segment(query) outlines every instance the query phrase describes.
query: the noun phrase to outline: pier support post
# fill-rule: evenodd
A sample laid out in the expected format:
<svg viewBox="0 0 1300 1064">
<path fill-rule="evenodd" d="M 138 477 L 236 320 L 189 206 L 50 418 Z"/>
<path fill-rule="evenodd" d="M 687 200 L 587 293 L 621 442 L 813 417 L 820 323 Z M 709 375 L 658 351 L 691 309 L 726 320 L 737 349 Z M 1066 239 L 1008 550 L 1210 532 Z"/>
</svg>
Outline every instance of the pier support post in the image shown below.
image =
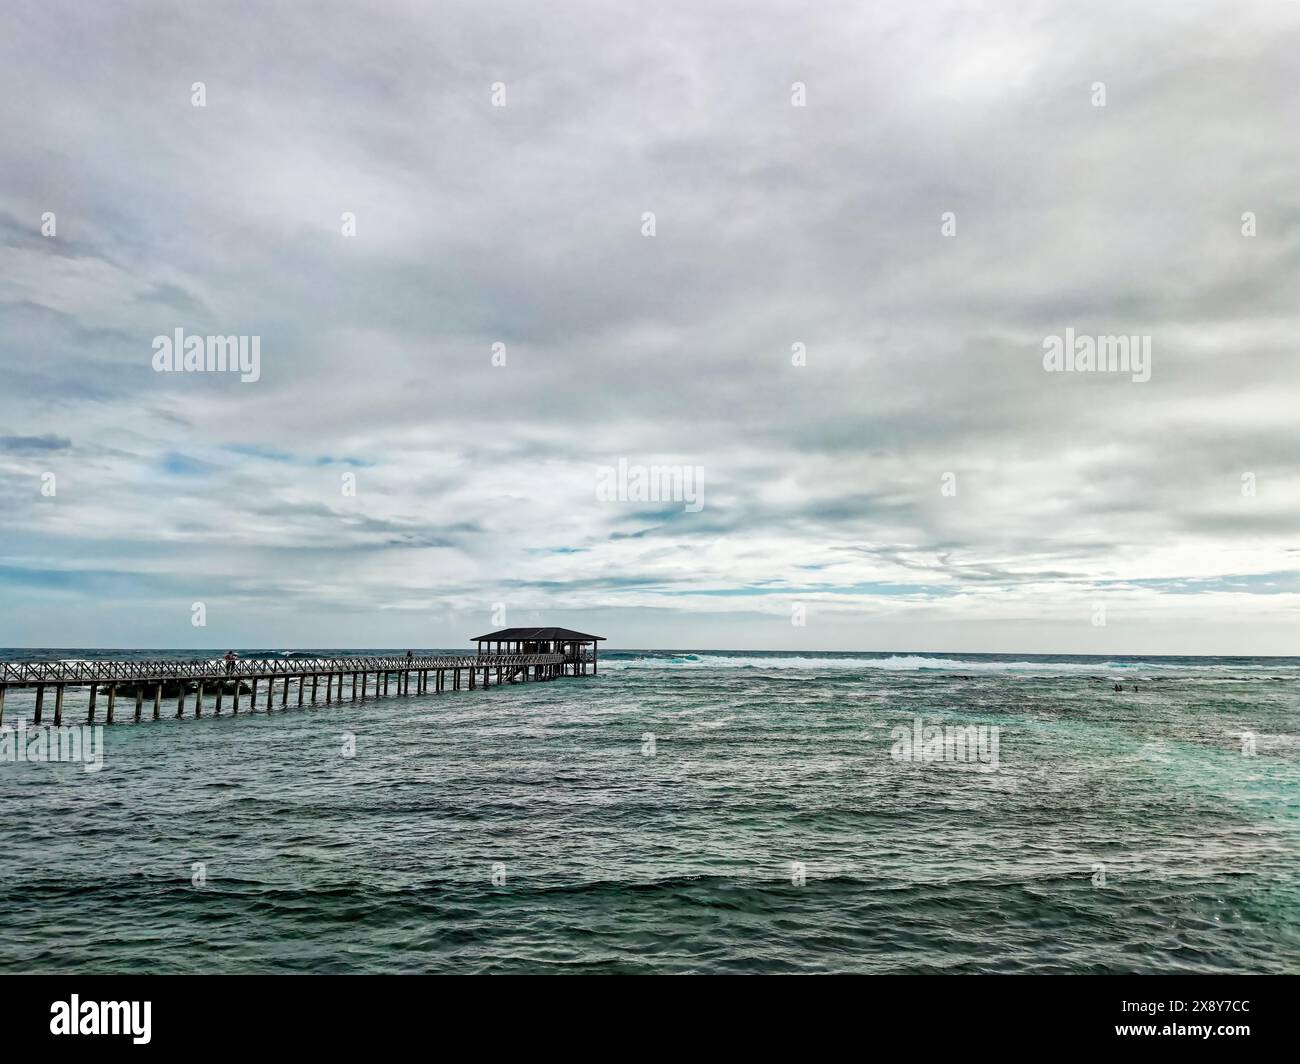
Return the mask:
<svg viewBox="0 0 1300 1064">
<path fill-rule="evenodd" d="M 289 676 L 286 674 L 283 681 L 282 700 L 282 709 L 287 707 L 288 694 L 289 690 Z"/>
<path fill-rule="evenodd" d="M 142 718 L 143 698 L 143 686 L 141 684 L 136 686 L 136 697 L 134 715 L 135 722 L 140 722 Z"/>
<path fill-rule="evenodd" d="M 271 714 L 274 692 L 274 677 L 267 676 L 266 713 Z"/>
<path fill-rule="evenodd" d="M 301 676 L 299 679 L 299 684 L 297 700 L 297 705 L 300 709 L 304 703 L 304 690 L 305 688 L 306 676 Z"/>
<path fill-rule="evenodd" d="M 318 680 L 318 674 L 312 673 L 312 689 L 311 704 L 314 706 L 317 702 Z"/>
<path fill-rule="evenodd" d="M 7 688 L 6 685 L 0 685 L 0 725 L 3 725 L 4 710 L 5 696 Z"/>
<path fill-rule="evenodd" d="M 475 690 L 477 685 L 476 680 L 476 669 L 473 667 L 468 668 L 469 678 L 469 690 Z"/>
<path fill-rule="evenodd" d="M 217 716 L 221 716 L 224 691 L 224 681 L 218 679 L 214 713 Z M 235 681 L 236 689 L 239 682 L 237 677 Z"/>
<path fill-rule="evenodd" d="M 160 681 L 155 686 L 153 709 L 153 718 L 155 721 L 160 719 L 162 692 L 163 686 Z"/>
<path fill-rule="evenodd" d="M 65 692 L 65 684 L 57 684 L 55 692 L 55 706 L 54 725 L 57 727 L 62 725 L 62 710 Z"/>
<path fill-rule="evenodd" d="M 242 682 L 238 676 L 236 676 L 234 682 L 232 708 L 232 715 L 237 715 L 239 710 L 240 698 L 240 694 Z"/>
<path fill-rule="evenodd" d="M 90 688 L 88 705 L 87 724 L 93 725 L 95 721 L 95 715 L 97 704 L 98 684 L 91 684 Z"/>
<path fill-rule="evenodd" d="M 114 720 L 116 696 L 116 684 L 110 684 L 108 688 L 108 700 L 105 723 L 108 724 L 113 724 Z"/>
<path fill-rule="evenodd" d="M 186 699 L 186 688 L 182 679 L 179 683 L 179 692 L 177 702 L 177 706 L 176 719 L 183 719 L 183 711 Z"/>
<path fill-rule="evenodd" d="M 357 702 L 357 673 L 353 672 L 351 675 L 351 679 L 350 702 Z"/>
<path fill-rule="evenodd" d="M 42 720 L 44 699 L 45 687 L 42 683 L 36 686 L 36 696 L 33 719 L 33 724 L 40 724 Z"/>
<path fill-rule="evenodd" d="M 201 678 L 197 681 L 196 696 L 195 719 L 201 718 L 203 707 L 203 690 L 204 686 L 203 679 Z"/>
<path fill-rule="evenodd" d="M 331 704 L 332 698 L 333 674 L 329 673 L 327 676 L 326 705 Z"/>
</svg>

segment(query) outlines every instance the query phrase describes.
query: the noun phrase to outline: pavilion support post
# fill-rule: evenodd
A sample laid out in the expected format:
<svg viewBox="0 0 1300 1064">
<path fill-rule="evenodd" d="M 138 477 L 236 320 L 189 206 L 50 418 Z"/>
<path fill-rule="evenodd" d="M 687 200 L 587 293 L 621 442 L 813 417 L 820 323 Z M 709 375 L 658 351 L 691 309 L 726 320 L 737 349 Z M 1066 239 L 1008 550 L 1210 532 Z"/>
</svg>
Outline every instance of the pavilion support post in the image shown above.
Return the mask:
<svg viewBox="0 0 1300 1064">
<path fill-rule="evenodd" d="M 91 684 L 90 688 L 88 705 L 87 722 L 88 725 L 93 725 L 95 721 L 95 715 L 97 704 L 98 684 Z"/>
</svg>

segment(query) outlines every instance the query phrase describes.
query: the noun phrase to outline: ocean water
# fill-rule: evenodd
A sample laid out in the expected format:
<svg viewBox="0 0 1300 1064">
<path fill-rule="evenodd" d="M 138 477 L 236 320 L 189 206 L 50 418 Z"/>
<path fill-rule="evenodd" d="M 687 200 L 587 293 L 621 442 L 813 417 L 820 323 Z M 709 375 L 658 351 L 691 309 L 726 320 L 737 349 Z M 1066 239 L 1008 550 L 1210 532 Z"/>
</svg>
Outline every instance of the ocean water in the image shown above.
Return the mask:
<svg viewBox="0 0 1300 1064">
<path fill-rule="evenodd" d="M 599 676 L 216 719 L 127 723 L 104 729 L 104 767 L 0 761 L 0 890 L 5 900 L 0 970 L 122 972 L 1300 972 L 1300 659 L 1072 657 L 627 651 L 602 654 Z M 987 728 L 982 760 L 904 759 L 918 722 Z M 166 652 L 0 651 L 0 659 L 191 656 Z M 4 722 L 30 717 L 31 693 L 10 691 Z M 65 708 L 65 723 L 84 720 L 84 691 Z"/>
</svg>

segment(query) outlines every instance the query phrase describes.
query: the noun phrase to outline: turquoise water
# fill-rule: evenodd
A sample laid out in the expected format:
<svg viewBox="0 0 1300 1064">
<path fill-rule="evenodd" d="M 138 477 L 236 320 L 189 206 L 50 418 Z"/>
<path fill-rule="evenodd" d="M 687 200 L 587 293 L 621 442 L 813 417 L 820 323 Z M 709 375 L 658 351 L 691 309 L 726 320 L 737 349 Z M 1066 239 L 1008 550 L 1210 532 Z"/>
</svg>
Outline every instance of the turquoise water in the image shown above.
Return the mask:
<svg viewBox="0 0 1300 1064">
<path fill-rule="evenodd" d="M 129 723 L 106 729 L 103 770 L 87 774 L 80 765 L 0 762 L 0 887 L 7 901 L 0 970 L 130 972 L 602 971 L 607 972 L 1300 972 L 1300 662 L 1296 659 L 1118 659 L 1016 656 L 621 652 L 601 656 L 601 676 L 218 719 Z M 997 762 L 898 760 L 894 730 L 926 723 L 998 727 Z M 0 652 L 0 658 L 191 655 L 59 650 Z M 31 693 L 10 692 L 5 723 L 30 715 Z M 84 691 L 65 709 L 65 721 L 84 719 Z"/>
</svg>

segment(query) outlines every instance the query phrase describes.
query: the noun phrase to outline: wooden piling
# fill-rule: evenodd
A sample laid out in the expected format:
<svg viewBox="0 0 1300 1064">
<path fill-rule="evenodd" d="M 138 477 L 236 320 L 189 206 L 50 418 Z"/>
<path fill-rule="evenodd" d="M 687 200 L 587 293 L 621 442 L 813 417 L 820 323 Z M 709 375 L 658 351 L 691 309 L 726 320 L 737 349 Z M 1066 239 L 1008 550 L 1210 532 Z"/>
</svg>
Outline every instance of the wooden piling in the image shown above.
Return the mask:
<svg viewBox="0 0 1300 1064">
<path fill-rule="evenodd" d="M 312 689 L 311 704 L 314 705 L 317 703 L 318 675 L 314 673 L 312 675 Z"/>
<path fill-rule="evenodd" d="M 6 685 L 0 685 L 0 725 L 3 725 L 4 714 L 5 696 L 7 688 Z"/>
<path fill-rule="evenodd" d="M 117 684 L 110 684 L 108 687 L 108 701 L 106 713 L 105 724 L 114 724 L 115 707 L 117 688 Z"/>
<path fill-rule="evenodd" d="M 97 706 L 97 700 L 98 684 L 91 684 L 89 693 L 87 723 L 92 726 L 95 722 L 95 713 Z"/>
<path fill-rule="evenodd" d="M 140 722 L 142 718 L 143 696 L 143 684 L 137 684 L 136 689 L 136 696 L 134 716 L 135 722 Z"/>
<path fill-rule="evenodd" d="M 202 679 L 199 679 L 197 684 L 196 693 L 196 698 L 195 719 L 201 718 L 203 706 L 203 694 L 204 684 Z"/>
<path fill-rule="evenodd" d="M 214 712 L 215 716 L 220 716 L 222 711 L 222 707 L 224 692 L 224 681 L 218 680 Z M 236 688 L 240 682 L 236 679 Z"/>
<path fill-rule="evenodd" d="M 161 707 L 163 685 L 160 681 L 155 687 L 153 710 L 153 720 L 159 720 Z"/>
<path fill-rule="evenodd" d="M 44 699 L 45 685 L 39 683 L 36 687 L 36 695 L 33 719 L 33 724 L 38 724 L 42 723 L 42 719 Z"/>
<path fill-rule="evenodd" d="M 297 705 L 300 709 L 304 703 L 304 692 L 306 677 L 304 676 L 299 678 L 299 682 L 297 702 Z"/>
<path fill-rule="evenodd" d="M 187 694 L 184 683 L 181 683 L 177 700 L 177 704 L 176 719 L 183 719 L 183 711 Z"/>
<path fill-rule="evenodd" d="M 62 711 L 66 685 L 60 683 L 55 685 L 55 704 L 54 724 L 57 728 L 62 725 Z"/>
<path fill-rule="evenodd" d="M 283 681 L 282 699 L 281 700 L 282 709 L 287 707 L 289 687 L 289 678 L 286 674 Z"/>
</svg>

